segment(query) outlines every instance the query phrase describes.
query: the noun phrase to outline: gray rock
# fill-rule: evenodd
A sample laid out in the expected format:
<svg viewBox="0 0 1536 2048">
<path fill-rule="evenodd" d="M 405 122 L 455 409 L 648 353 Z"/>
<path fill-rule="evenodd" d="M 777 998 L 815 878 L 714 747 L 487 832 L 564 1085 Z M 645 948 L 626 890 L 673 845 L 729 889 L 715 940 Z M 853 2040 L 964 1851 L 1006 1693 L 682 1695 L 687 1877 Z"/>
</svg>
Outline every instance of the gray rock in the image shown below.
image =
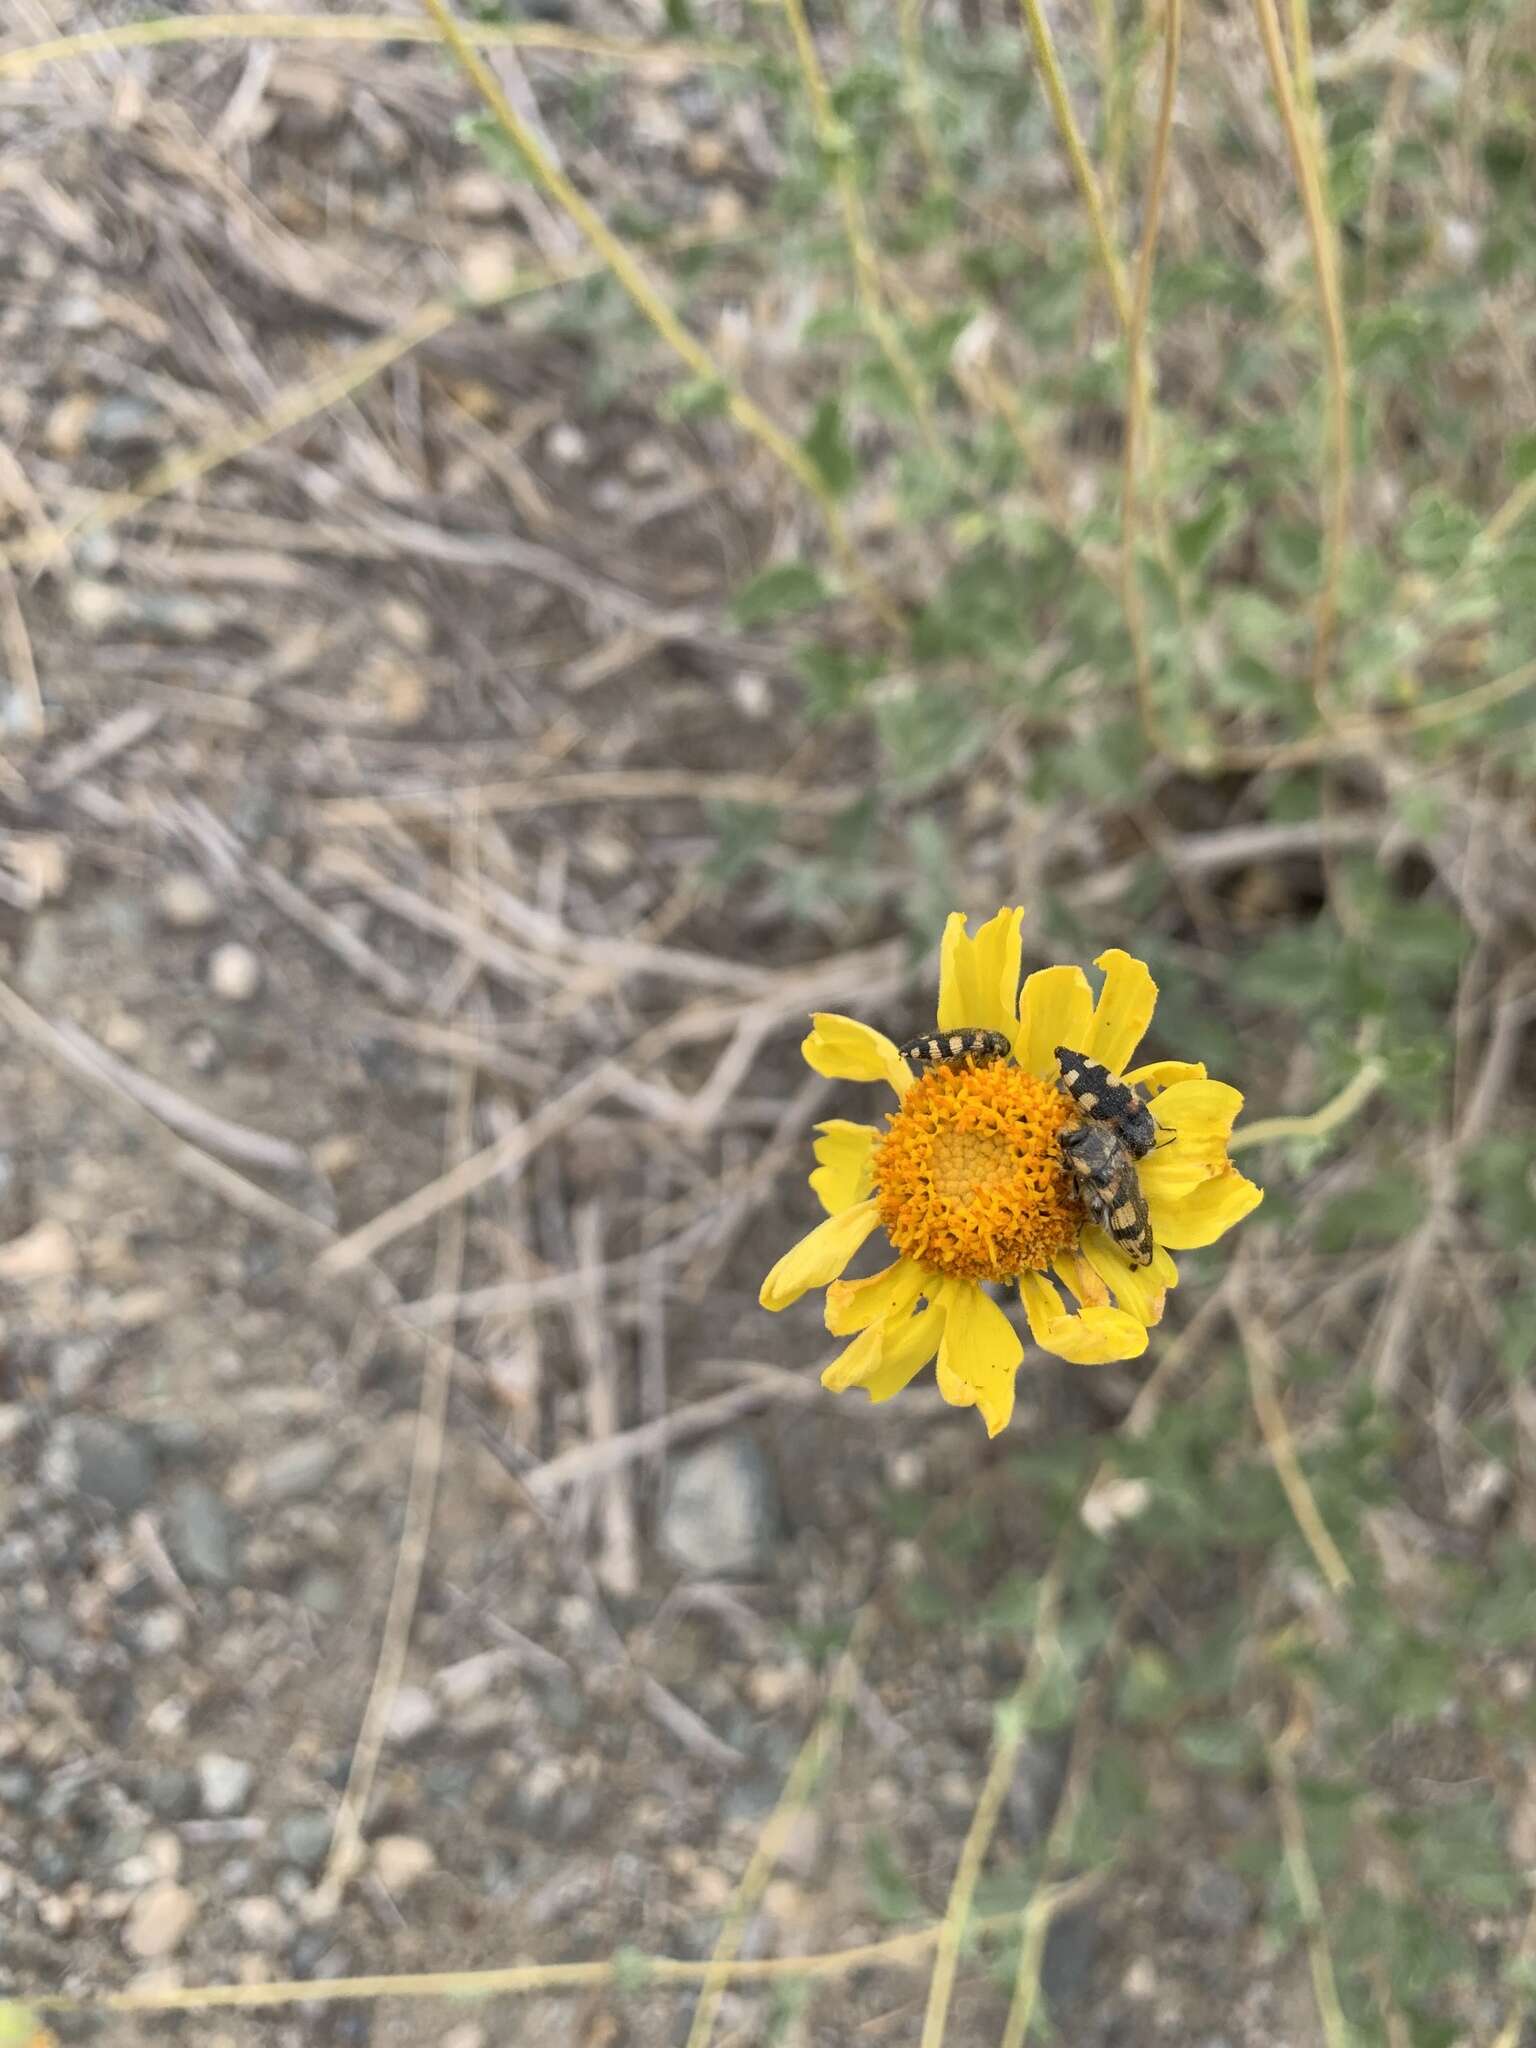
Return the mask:
<svg viewBox="0 0 1536 2048">
<path fill-rule="evenodd" d="M 24 1765 L 16 1765 L 0 1770 L 0 1806 L 14 1812 L 28 1811 L 36 1800 L 38 1785 L 36 1773 Z"/>
<path fill-rule="evenodd" d="M 319 1925 L 300 1928 L 289 1950 L 289 1968 L 295 1978 L 320 1979 L 348 1974 L 350 1952 L 339 1939 L 333 1926 Z"/>
<path fill-rule="evenodd" d="M 603 1878 L 597 1870 L 585 1867 L 564 1868 L 536 1891 L 526 1902 L 524 1909 L 529 1927 L 540 1930 L 563 1922 L 595 1901 L 602 1894 Z"/>
<path fill-rule="evenodd" d="M 80 1858 L 72 1848 L 61 1842 L 46 1840 L 34 1843 L 29 1856 L 29 1874 L 45 1892 L 60 1892 L 75 1880 L 80 1868 Z"/>
<path fill-rule="evenodd" d="M 159 1766 L 149 1772 L 141 1783 L 140 1796 L 157 1818 L 164 1820 L 181 1820 L 191 1817 L 198 1807 L 197 1786 L 192 1773 L 174 1766 Z"/>
<path fill-rule="evenodd" d="M 288 1860 L 305 1869 L 317 1869 L 327 1856 L 332 1836 L 332 1822 L 328 1813 L 315 1809 L 304 1809 L 285 1816 L 279 1824 L 277 1834 L 280 1853 Z"/>
<path fill-rule="evenodd" d="M 535 1839 L 551 1843 L 568 1843 L 589 1832 L 595 1815 L 597 1788 L 593 1780 L 578 1776 L 564 1759 L 545 1756 L 523 1771 L 489 1811 L 493 1822 L 512 1827 Z"/>
<path fill-rule="evenodd" d="M 762 1570 L 768 1562 L 780 1528 L 779 1502 L 772 1471 L 752 1438 L 735 1431 L 679 1458 L 672 1467 L 658 1532 L 661 1547 L 683 1571 L 702 1576 L 741 1576 Z"/>
<path fill-rule="evenodd" d="M 78 1492 L 105 1502 L 119 1513 L 131 1513 L 146 1504 L 154 1489 L 155 1463 L 150 1447 L 137 1432 L 107 1418 L 84 1416 L 64 1420 L 56 1427 L 45 1450 L 43 1463 L 46 1479 L 57 1492 Z"/>
<path fill-rule="evenodd" d="M 352 1598 L 347 1579 L 337 1571 L 324 1567 L 316 1567 L 307 1573 L 297 1588 L 296 1597 L 299 1604 L 311 1612 L 328 1619 L 337 1617 L 346 1612 Z"/>
<path fill-rule="evenodd" d="M 1094 1968 L 1101 1944 L 1101 1929 L 1090 1907 L 1081 1907 L 1059 1914 L 1050 1925 L 1041 1964 L 1040 1988 L 1053 2012 L 1081 2000 L 1092 1987 Z"/>
<path fill-rule="evenodd" d="M 210 1817 L 225 1817 L 242 1812 L 247 1804 L 254 1780 L 254 1769 L 248 1761 L 213 1752 L 199 1757 L 196 1767 L 202 1811 Z"/>
<path fill-rule="evenodd" d="M 239 1523 L 217 1493 L 203 1481 L 185 1480 L 176 1487 L 166 1530 L 169 1550 L 180 1571 L 190 1582 L 223 1589 L 236 1582 L 239 1570 Z"/>
<path fill-rule="evenodd" d="M 152 401 L 125 395 L 107 397 L 95 409 L 85 427 L 85 443 L 92 453 L 105 456 L 134 457 L 152 453 L 170 437 L 171 423 L 164 411 Z"/>
<path fill-rule="evenodd" d="M 252 1498 L 273 1505 L 313 1497 L 325 1487 L 340 1458 L 340 1447 L 326 1438 L 315 1435 L 284 1446 L 264 1462 L 252 1478 Z"/>
<path fill-rule="evenodd" d="M 1235 1874 L 1223 1866 L 1212 1863 L 1197 1863 L 1186 1871 L 1183 1888 L 1183 1917 L 1187 1926 L 1200 1933 L 1231 1936 L 1242 1930 L 1252 1917 L 1253 1903 L 1247 1888 Z"/>
<path fill-rule="evenodd" d="M 53 1396 L 62 1404 L 72 1407 L 100 1376 L 111 1355 L 111 1346 L 108 1340 L 98 1335 L 64 1339 L 54 1346 L 49 1361 L 49 1374 Z"/>
<path fill-rule="evenodd" d="M 204 1426 L 194 1417 L 168 1415 L 152 1419 L 147 1426 L 150 1439 L 163 1459 L 186 1462 L 202 1460 L 206 1450 L 207 1436 Z"/>
<path fill-rule="evenodd" d="M 1027 1850 L 1039 1845 L 1051 1825 L 1064 1788 L 1070 1744 L 1070 1736 L 1063 1735 L 1029 1738 L 1022 1744 L 1006 1800 L 1007 1811 L 1018 1846 Z"/>
</svg>

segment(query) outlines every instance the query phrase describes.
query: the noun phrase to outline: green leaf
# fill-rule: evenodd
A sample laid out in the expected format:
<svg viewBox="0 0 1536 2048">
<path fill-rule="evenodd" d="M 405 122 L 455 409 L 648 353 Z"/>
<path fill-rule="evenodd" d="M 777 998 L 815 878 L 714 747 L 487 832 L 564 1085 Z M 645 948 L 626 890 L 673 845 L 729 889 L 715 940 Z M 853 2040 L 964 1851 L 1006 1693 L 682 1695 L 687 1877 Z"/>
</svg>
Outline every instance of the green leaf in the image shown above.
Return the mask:
<svg viewBox="0 0 1536 2048">
<path fill-rule="evenodd" d="M 1178 1734 L 1175 1746 L 1191 1763 L 1201 1769 L 1230 1775 L 1245 1772 L 1254 1762 L 1258 1748 L 1257 1739 L 1252 1729 L 1242 1722 L 1214 1722 L 1188 1728 Z"/>
<path fill-rule="evenodd" d="M 1158 1648 L 1144 1644 L 1133 1650 L 1125 1662 L 1118 1685 L 1116 1705 L 1119 1718 L 1127 1723 L 1140 1724 L 1155 1722 L 1181 1700 L 1183 1693 L 1171 1660 Z"/>
<path fill-rule="evenodd" d="M 813 425 L 801 444 L 802 450 L 814 465 L 826 487 L 837 497 L 845 496 L 856 481 L 857 469 L 854 457 L 844 435 L 840 402 L 833 398 L 826 398 L 818 405 Z"/>
<path fill-rule="evenodd" d="M 653 1978 L 653 1961 L 650 1956 L 630 1946 L 623 1946 L 615 1951 L 612 1961 L 614 1987 L 621 1996 L 632 1996 L 645 1992 L 651 1985 Z"/>
<path fill-rule="evenodd" d="M 923 1908 L 920 1896 L 899 1864 L 888 1836 L 882 1829 L 872 1829 L 864 1839 L 864 1863 L 866 1884 L 874 1910 L 881 1919 L 889 1922 L 907 1920 L 917 1917 Z"/>
<path fill-rule="evenodd" d="M 724 885 L 734 881 L 751 868 L 777 839 L 780 825 L 780 811 L 774 806 L 715 801 L 707 808 L 718 837 L 718 847 L 706 866 L 706 877 L 715 884 Z"/>
<path fill-rule="evenodd" d="M 696 419 L 722 416 L 726 410 L 729 399 L 728 387 L 721 379 L 701 377 L 678 381 L 663 396 L 658 409 L 664 418 L 675 420 Z"/>
<path fill-rule="evenodd" d="M 485 114 L 463 114 L 454 123 L 455 136 L 461 143 L 479 148 L 489 167 L 513 184 L 530 183 L 532 175 L 526 157 L 491 115 Z"/>
<path fill-rule="evenodd" d="M 824 602 L 829 594 L 817 570 L 805 562 L 785 562 L 764 570 L 737 593 L 730 607 L 737 623 L 744 627 L 764 625 L 774 620 L 805 612 Z"/>
<path fill-rule="evenodd" d="M 1197 569 L 1231 529 L 1235 521 L 1237 505 L 1224 491 L 1212 491 L 1201 511 L 1176 526 L 1174 536 L 1175 549 L 1179 562 L 1187 569 Z"/>
</svg>

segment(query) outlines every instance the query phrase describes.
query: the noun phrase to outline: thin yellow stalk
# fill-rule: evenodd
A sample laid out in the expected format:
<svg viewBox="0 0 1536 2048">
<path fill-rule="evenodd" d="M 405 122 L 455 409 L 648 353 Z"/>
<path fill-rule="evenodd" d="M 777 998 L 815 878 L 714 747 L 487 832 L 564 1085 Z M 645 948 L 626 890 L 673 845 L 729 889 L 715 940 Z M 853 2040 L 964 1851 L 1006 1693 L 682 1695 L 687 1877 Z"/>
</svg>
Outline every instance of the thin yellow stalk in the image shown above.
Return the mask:
<svg viewBox="0 0 1536 2048">
<path fill-rule="evenodd" d="M 1232 1133 L 1228 1141 L 1228 1153 L 1284 1139 L 1307 1139 L 1325 1135 L 1348 1120 L 1370 1099 L 1385 1077 L 1385 1063 L 1378 1058 L 1370 1057 L 1334 1097 L 1311 1113 L 1258 1120 Z"/>
<path fill-rule="evenodd" d="M 390 15 L 316 16 L 280 13 L 219 14 L 191 17 L 167 17 L 126 23 L 52 39 L 0 55 L 0 77 L 24 77 L 43 67 L 108 50 L 220 41 L 295 40 L 369 43 L 437 40 L 437 32 L 428 23 Z M 474 24 L 465 31 L 476 48 L 517 47 L 585 55 L 667 73 L 693 64 L 744 67 L 757 62 L 757 53 L 744 47 L 679 39 L 651 44 L 593 34 L 550 23 L 531 22 L 511 24 Z"/>
<path fill-rule="evenodd" d="M 1275 0 L 1253 0 L 1253 7 L 1307 225 L 1324 333 L 1330 431 L 1328 480 L 1325 489 L 1325 564 L 1317 605 L 1312 681 L 1313 699 L 1326 724 L 1331 710 L 1329 675 L 1343 561 L 1348 534 L 1352 470 L 1349 417 L 1350 377 L 1334 229 L 1328 207 L 1316 123 L 1304 117 L 1284 47 Z M 1310 92 L 1310 48 L 1302 6 L 1299 42 L 1306 91 Z"/>
<path fill-rule="evenodd" d="M 788 1775 L 783 1790 L 763 1828 L 725 1916 L 711 1958 L 711 1974 L 704 1980 L 684 2048 L 708 2048 L 746 1925 L 788 1841 L 795 1822 L 807 1808 L 813 1792 L 837 1748 L 845 1708 L 859 1677 L 859 1663 L 874 1622 L 874 1609 L 865 1608 L 839 1661 L 826 1702 Z"/>
<path fill-rule="evenodd" d="M 1017 1759 L 1048 1671 L 1061 1650 L 1057 1629 L 1065 1554 L 1063 1548 L 1058 1551 L 1041 1585 L 1030 1664 L 998 1726 L 989 1768 L 956 1866 L 937 1945 L 919 2048 L 941 2048 L 961 1950 L 978 1881 L 1017 1766 Z"/>
<path fill-rule="evenodd" d="M 1241 1291 L 1233 1297 L 1248 1368 L 1251 1397 L 1264 1442 L 1298 1528 L 1331 1591 L 1337 1598 L 1354 1584 L 1352 1574 L 1324 1522 L 1296 1450 L 1293 1435 L 1275 1389 L 1274 1343 L 1261 1321 L 1249 1313 Z"/>
<path fill-rule="evenodd" d="M 462 2000 L 539 1992 L 553 1993 L 618 1985 L 636 1994 L 646 1989 L 703 1983 L 717 1967 L 712 1961 L 624 1953 L 617 1957 L 584 1962 L 520 1965 L 484 1970 L 383 1974 L 350 1978 L 322 1978 L 254 1984 L 221 1984 L 97 1994 L 48 1993 L 28 1997 L 28 2008 L 41 2012 L 166 2012 L 221 2008 L 255 2009 L 325 2001 L 397 1998 Z M 733 1961 L 727 1966 L 732 1982 L 755 1983 L 838 1976 L 869 1967 L 905 1965 L 919 1961 L 938 1943 L 943 1925 L 935 1923 L 921 1929 L 848 1948 L 805 1955 Z M 980 1916 L 971 1924 L 980 1932 L 1016 1927 L 1017 1910 Z"/>
<path fill-rule="evenodd" d="M 1131 300 L 1097 180 L 1078 127 L 1041 0 L 1020 0 L 1021 9 L 1036 55 L 1051 108 L 1086 209 L 1113 306 L 1122 329 L 1128 329 L 1131 317 Z"/>
<path fill-rule="evenodd" d="M 697 379 L 722 391 L 728 413 L 808 495 L 817 507 L 837 562 L 852 585 L 888 627 L 899 632 L 904 626 L 899 610 L 860 561 L 832 493 L 809 458 L 747 394 L 734 385 L 712 355 L 685 326 L 645 268 L 549 154 L 532 127 L 512 105 L 493 72 L 472 45 L 446 0 L 421 0 L 457 62 L 480 93 L 492 115 L 542 191 L 571 218 L 653 328 Z"/>
<path fill-rule="evenodd" d="M 1170 751 L 1156 702 L 1154 682 L 1136 554 L 1138 459 L 1150 408 L 1150 383 L 1145 358 L 1145 342 L 1163 197 L 1165 189 L 1181 45 L 1182 0 L 1165 0 L 1163 62 L 1158 115 L 1148 176 L 1145 217 L 1127 333 L 1127 383 L 1122 500 L 1121 561 L 1122 600 L 1131 641 L 1139 711 L 1147 743 L 1158 751 Z"/>
<path fill-rule="evenodd" d="M 1126 109 L 1120 74 L 1121 52 L 1114 0 L 1093 0 L 1099 61 L 1102 133 L 1103 190 L 1108 210 L 1112 216 L 1118 201 L 1127 135 Z"/>
<path fill-rule="evenodd" d="M 1038 2003 L 1045 1950 L 1052 1923 L 1059 1914 L 1101 1887 L 1110 1873 L 1110 1866 L 1101 1866 L 1070 1880 L 1040 1887 L 1023 1911 L 1021 1946 L 1014 1991 L 999 2048 L 1023 2048 Z"/>
<path fill-rule="evenodd" d="M 921 0 L 900 0 L 898 17 L 907 109 L 911 117 L 919 149 L 935 187 L 947 198 L 954 198 L 954 187 L 939 141 L 923 56 L 921 30 Z"/>
<path fill-rule="evenodd" d="M 1300 1732 L 1294 1727 L 1266 1746 L 1285 1862 L 1303 1922 L 1315 2000 L 1327 2048 L 1351 2048 L 1352 2034 L 1340 2003 L 1319 1886 L 1310 1857 L 1291 1755 Z"/>
<path fill-rule="evenodd" d="M 879 263 L 847 141 L 841 133 L 802 0 L 781 0 L 799 63 L 816 139 L 828 163 L 841 210 L 861 311 L 911 406 L 931 455 L 948 471 L 954 463 L 938 437 L 933 420 L 931 400 L 921 374 L 886 307 L 880 277 Z"/>
</svg>

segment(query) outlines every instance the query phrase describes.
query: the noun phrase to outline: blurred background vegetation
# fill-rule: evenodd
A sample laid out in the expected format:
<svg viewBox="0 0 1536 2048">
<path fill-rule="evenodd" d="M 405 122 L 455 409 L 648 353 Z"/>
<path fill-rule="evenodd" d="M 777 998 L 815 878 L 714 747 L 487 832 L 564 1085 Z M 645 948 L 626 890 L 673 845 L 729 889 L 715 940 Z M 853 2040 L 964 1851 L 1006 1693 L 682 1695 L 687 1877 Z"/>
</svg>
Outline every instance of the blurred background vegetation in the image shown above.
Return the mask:
<svg viewBox="0 0 1536 2048">
<path fill-rule="evenodd" d="M 309 517 L 310 485 L 272 462 L 327 467 L 385 509 L 370 529 L 436 578 L 424 599 L 446 667 L 437 691 L 343 718 L 292 771 L 334 849 L 321 892 L 357 893 L 412 943 L 460 945 L 476 878 L 597 862 L 560 972 L 597 992 L 496 1006 L 475 1025 L 514 1059 L 500 1078 L 528 1102 L 659 1027 L 661 1074 L 709 1095 L 673 1209 L 767 1160 L 692 1294 L 706 1237 L 650 1256 L 688 1304 L 671 1324 L 672 1372 L 658 1396 L 641 1344 L 601 1402 L 546 1397 L 509 1425 L 521 1456 L 664 1419 L 732 1349 L 812 1376 L 824 1341 L 809 1317 L 766 1335 L 752 1320 L 761 1245 L 810 1219 L 797 1149 L 811 1116 L 793 1046 L 811 1007 L 843 1008 L 902 1035 L 928 1020 L 931 948 L 945 913 L 1028 902 L 1027 960 L 1087 959 L 1108 943 L 1149 960 L 1162 990 L 1151 1054 L 1201 1058 L 1248 1098 L 1246 1170 L 1266 1184 L 1263 1210 L 1191 1262 L 1145 1362 L 1091 1388 L 1031 1357 L 1036 1390 L 1010 1437 L 985 1450 L 972 1418 L 856 1400 L 795 1410 L 797 1456 L 871 1462 L 868 1492 L 791 1507 L 803 1576 L 846 1511 L 873 1546 L 819 1603 L 765 1602 L 833 1705 L 791 1779 L 790 1814 L 835 1805 L 845 1703 L 887 1654 L 941 1694 L 961 1658 L 985 1690 L 962 1798 L 905 1833 L 888 1808 L 836 1809 L 858 1870 L 856 1906 L 892 1934 L 927 1928 L 917 1989 L 900 2000 L 787 1969 L 722 2017 L 719 1986 L 673 2010 L 655 2005 L 640 1959 L 619 1973 L 634 2040 L 903 2040 L 1532 2048 L 1536 1966 L 1536 1183 L 1528 1025 L 1536 1012 L 1536 14 L 1510 0 L 750 0 L 354 17 L 341 98 L 273 80 L 270 51 L 316 67 L 340 19 L 36 15 L 0 45 L 26 146 L 14 155 L 89 213 L 102 201 L 59 108 L 65 77 L 93 72 L 125 135 L 147 90 L 284 110 L 240 147 L 242 176 L 302 242 L 401 237 L 392 312 L 353 303 L 331 320 L 256 235 L 232 270 L 231 312 L 265 376 L 124 476 L 73 469 L 56 413 L 12 493 L 12 586 L 40 607 L 36 649 L 100 639 L 64 547 L 115 590 L 101 551 L 163 504 L 217 509 L 228 478 Z M 111 821 L 59 819 L 47 805 L 58 744 L 101 703 L 7 640 L 17 844 Z M 631 940 L 741 970 L 735 1066 L 665 1038 L 667 968 Z M 695 1952 L 726 1954 L 759 1907 L 789 1820 L 715 1834 L 729 1889 Z M 476 841 L 495 775 L 592 773 L 548 841 Z M 623 1600 L 664 1584 L 650 1548 L 666 1490 L 638 1491 L 638 1525 L 586 1525 Z M 279 662 L 233 767 L 284 789 L 282 718 L 324 726 Z M 626 1153 L 615 1166 L 612 1259 L 656 1244 L 649 1182 Z M 474 582 L 479 653 L 520 676 L 516 708 L 470 673 L 447 624 L 456 575 Z M 453 444 L 402 424 L 399 367 L 421 350 L 455 417 Z M 553 581 L 576 620 L 499 614 L 495 580 Z M 384 152 L 392 215 L 346 136 L 395 124 L 421 155 Z M 604 1385 L 575 1323 L 545 1355 L 552 1386 Z M 431 1177 L 371 1180 L 338 1226 L 352 1231 Z M 292 301 L 276 342 L 243 300 L 258 264 Z M 388 1268 L 406 1302 L 440 1291 L 423 1264 Z M 602 854 L 607 804 L 626 808 L 627 852 Z M 1098 1915 L 1089 1957 L 1051 1933 Z M 388 474 L 423 450 L 419 504 Z M 471 1233 L 483 1285 L 506 1261 Z M 436 362 L 429 344 L 469 335 L 464 359 Z M 561 1958 L 563 1919 L 525 1951 Z M 516 926 L 517 944 L 549 944 L 549 926 Z"/>
</svg>

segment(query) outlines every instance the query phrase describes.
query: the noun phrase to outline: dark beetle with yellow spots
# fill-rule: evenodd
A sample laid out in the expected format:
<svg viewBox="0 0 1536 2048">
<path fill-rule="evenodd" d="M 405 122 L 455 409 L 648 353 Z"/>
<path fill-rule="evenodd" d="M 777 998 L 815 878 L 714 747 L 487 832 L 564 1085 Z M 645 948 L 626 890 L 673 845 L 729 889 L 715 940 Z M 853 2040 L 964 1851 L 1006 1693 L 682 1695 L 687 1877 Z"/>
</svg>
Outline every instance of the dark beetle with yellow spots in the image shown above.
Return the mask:
<svg viewBox="0 0 1536 2048">
<path fill-rule="evenodd" d="M 998 1032 L 977 1027 L 960 1027 L 949 1031 L 921 1034 L 903 1043 L 898 1049 L 902 1058 L 920 1074 L 941 1066 L 960 1066 L 968 1059 L 980 1067 L 1008 1057 L 1011 1050 L 1010 1039 Z"/>
<path fill-rule="evenodd" d="M 1084 1206 L 1093 1221 L 1106 1231 L 1135 1266 L 1151 1264 L 1154 1248 L 1148 1209 L 1133 1162 L 1150 1152 L 1156 1141 L 1156 1128 L 1151 1112 L 1137 1091 L 1101 1064 L 1063 1045 L 1056 1048 L 1062 1087 L 1082 1114 L 1085 1121 L 1062 1130 L 1059 1141 L 1063 1157 L 1074 1178 Z"/>
</svg>

